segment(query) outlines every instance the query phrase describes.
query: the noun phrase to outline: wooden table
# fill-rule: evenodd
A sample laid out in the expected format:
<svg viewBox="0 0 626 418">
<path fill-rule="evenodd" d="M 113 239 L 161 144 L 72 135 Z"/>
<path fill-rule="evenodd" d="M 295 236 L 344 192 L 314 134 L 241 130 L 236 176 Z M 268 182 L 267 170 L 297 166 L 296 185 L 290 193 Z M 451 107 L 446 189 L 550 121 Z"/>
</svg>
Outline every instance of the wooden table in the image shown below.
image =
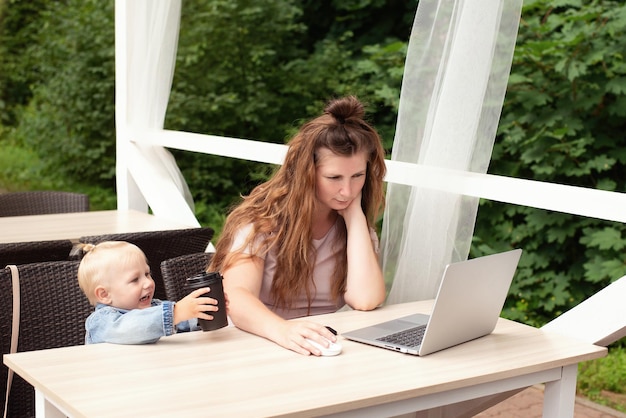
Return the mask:
<svg viewBox="0 0 626 418">
<path fill-rule="evenodd" d="M 197 227 L 197 225 L 189 225 L 157 217 L 153 215 L 133 210 L 112 210 L 108 211 L 95 211 L 71 213 L 8 217 L 0 217 L 0 243 L 55 240 L 68 239 L 76 241 L 82 236 L 121 233 L 179 229 Z"/>
<path fill-rule="evenodd" d="M 284 349 L 266 340 L 232 327 L 210 332 L 184 333 L 161 339 L 157 344 L 129 346 L 101 344 L 4 355 L 4 362 L 36 388 L 38 416 L 58 417 L 61 412 L 71 417 L 173 417 L 334 416 L 390 416 L 452 403 L 540 383 L 546 383 L 544 417 L 573 417 L 577 363 L 606 355 L 607 349 L 502 319 L 491 335 L 423 357 L 411 356 L 341 339 L 343 353 L 335 357 L 303 356 Z M 388 306 L 371 312 L 350 311 L 312 317 L 316 322 L 331 326 L 340 332 L 415 312 L 429 312 L 433 301 L 426 301 Z"/>
</svg>

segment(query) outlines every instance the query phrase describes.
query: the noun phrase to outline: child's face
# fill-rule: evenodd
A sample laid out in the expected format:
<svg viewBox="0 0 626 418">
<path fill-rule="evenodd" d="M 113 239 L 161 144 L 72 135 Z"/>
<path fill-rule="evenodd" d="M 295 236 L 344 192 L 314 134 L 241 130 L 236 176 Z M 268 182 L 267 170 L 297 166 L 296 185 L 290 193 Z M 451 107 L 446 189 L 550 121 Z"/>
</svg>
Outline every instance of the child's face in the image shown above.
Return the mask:
<svg viewBox="0 0 626 418">
<path fill-rule="evenodd" d="M 110 270 L 110 277 L 106 291 L 106 297 L 102 302 L 115 307 L 128 310 L 137 309 L 142 309 L 150 307 L 154 292 L 155 285 L 150 273 L 150 269 L 146 262 L 140 258 L 137 257 L 124 263 L 115 264 Z"/>
</svg>

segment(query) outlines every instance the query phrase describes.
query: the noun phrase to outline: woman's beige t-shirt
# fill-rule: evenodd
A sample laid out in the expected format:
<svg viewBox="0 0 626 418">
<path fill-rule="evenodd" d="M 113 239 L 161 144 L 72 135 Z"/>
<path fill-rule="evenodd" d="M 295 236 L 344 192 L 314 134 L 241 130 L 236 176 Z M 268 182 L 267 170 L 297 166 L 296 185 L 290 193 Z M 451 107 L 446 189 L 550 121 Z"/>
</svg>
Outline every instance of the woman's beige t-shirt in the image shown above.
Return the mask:
<svg viewBox="0 0 626 418">
<path fill-rule="evenodd" d="M 268 308 L 283 318 L 288 319 L 310 315 L 315 315 L 335 312 L 346 304 L 342 295 L 336 303 L 332 301 L 331 293 L 332 285 L 332 275 L 334 271 L 336 260 L 334 254 L 333 243 L 337 234 L 338 223 L 334 224 L 323 238 L 313 241 L 317 256 L 313 272 L 314 289 L 315 293 L 312 298 L 309 312 L 306 295 L 304 291 L 294 302 L 292 310 L 280 308 L 274 305 L 270 292 L 273 279 L 276 268 L 276 250 L 270 250 L 265 256 L 263 278 L 259 298 Z M 234 238 L 231 251 L 242 247 L 253 225 L 249 224 L 239 229 Z M 378 253 L 378 239 L 374 230 L 370 228 L 370 234 L 372 241 L 373 247 Z M 250 246 L 243 251 L 247 254 L 251 253 Z M 262 242 L 262 237 L 258 237 L 255 242 Z"/>
</svg>

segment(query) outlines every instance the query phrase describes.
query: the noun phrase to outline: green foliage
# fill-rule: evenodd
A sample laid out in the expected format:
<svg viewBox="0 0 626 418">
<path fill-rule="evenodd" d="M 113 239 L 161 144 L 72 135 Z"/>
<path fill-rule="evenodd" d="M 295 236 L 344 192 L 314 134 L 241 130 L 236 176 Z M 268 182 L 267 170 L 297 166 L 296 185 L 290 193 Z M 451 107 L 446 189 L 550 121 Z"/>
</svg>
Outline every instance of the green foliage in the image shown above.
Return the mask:
<svg viewBox="0 0 626 418">
<path fill-rule="evenodd" d="M 26 104 L 32 96 L 30 86 L 37 81 L 37 74 L 29 70 L 34 63 L 28 54 L 23 54 L 24 50 L 37 41 L 36 37 L 39 20 L 47 8 L 50 2 L 42 0 L 34 0 L 30 1 L 0 1 L 0 124 L 13 127 L 16 123 L 16 109 L 20 106 Z"/>
<path fill-rule="evenodd" d="M 171 128 L 218 135 L 250 138 L 282 142 L 284 122 L 281 118 L 283 112 L 288 111 L 289 102 L 281 99 L 280 88 L 287 76 L 282 63 L 302 53 L 297 50 L 296 40 L 305 28 L 295 22 L 301 11 L 289 1 L 267 1 L 261 6 L 256 2 L 247 0 L 202 2 L 197 0 L 184 2 L 183 7 L 176 72 L 165 125 Z"/>
<path fill-rule="evenodd" d="M 623 395 L 620 398 L 622 402 L 613 401 L 604 394 L 605 391 L 619 394 L 626 394 L 626 390 L 624 386 L 626 379 L 626 348 L 622 347 L 617 347 L 609 350 L 609 356 L 591 361 L 584 362 L 579 365 L 577 387 L 577 392 L 582 395 L 592 400 L 626 413 L 626 406 Z"/>
<path fill-rule="evenodd" d="M 110 186 L 114 177 L 115 161 L 114 96 L 114 54 L 113 1 L 104 2 L 93 0 L 70 0 L 51 4 L 48 9 L 41 11 L 38 23 L 39 30 L 34 36 L 36 41 L 26 48 L 27 62 L 32 63 L 37 82 L 32 88 L 32 99 L 19 112 L 19 123 L 11 135 L 15 142 L 37 152 L 43 164 L 42 174 L 88 182 L 102 186 Z"/>
<path fill-rule="evenodd" d="M 22 147 L 17 147 L 9 143 L 5 143 L 2 147 L 2 152 L 0 152 L 0 190 L 15 191 L 13 188 L 16 184 L 21 187 L 30 188 L 33 179 L 41 178 L 41 164 L 36 153 Z M 35 188 L 49 188 L 44 184 L 37 184 Z"/>
<path fill-rule="evenodd" d="M 278 1 L 264 2 L 262 7 L 256 2 L 246 0 L 205 2 L 196 0 L 183 2 L 180 35 L 175 75 L 166 118 L 166 128 L 207 134 L 283 142 L 286 124 L 291 122 L 294 112 L 303 112 L 303 105 L 297 106 L 281 97 L 281 86 L 289 79 L 282 63 L 302 54 L 297 49 L 296 41 L 305 28 L 296 22 L 301 12 L 292 2 Z M 196 201 L 196 214 L 200 222 L 220 231 L 227 209 L 243 194 L 247 193 L 253 186 L 251 179 L 264 172 L 265 166 L 246 161 L 175 151 L 175 155 Z"/>
<path fill-rule="evenodd" d="M 345 2 L 299 2 L 280 0 L 265 2 L 262 7 L 249 0 L 213 1 L 208 8 L 204 1 L 184 1 L 176 71 L 166 122 L 168 128 L 277 142 L 284 142 L 293 126 L 319 112 L 323 102 L 331 97 L 350 93 L 359 95 L 373 106 L 384 105 L 383 109 L 373 108 L 375 115 L 386 115 L 396 107 L 404 59 L 404 43 L 386 33 L 390 30 L 389 19 L 397 20 L 398 15 L 388 10 L 383 15 L 375 14 L 391 6 L 379 1 L 363 1 L 350 5 L 348 14 Z M 354 31 L 378 35 L 369 44 L 354 36 Z M 410 26 L 395 24 L 393 30 L 405 33 L 407 39 Z M 365 29 L 366 18 L 356 19 L 354 13 L 368 17 L 372 24 Z M 386 121 L 393 127 L 394 120 L 387 116 Z M 310 14 L 323 9 L 326 13 Z M 410 6 L 403 4 L 401 11 Z M 312 39 L 311 32 L 319 35 Z"/>
<path fill-rule="evenodd" d="M 372 20 L 372 10 L 385 10 L 381 1 L 353 3 L 348 14 L 343 3 L 326 2 L 304 3 L 284 0 L 264 2 L 263 6 L 248 0 L 203 2 L 190 0 L 183 3 L 177 65 L 166 120 L 166 127 L 171 129 L 283 143 L 301 122 L 319 113 L 327 98 L 354 93 L 369 104 L 373 122 L 381 132 L 387 148 L 391 148 L 398 96 L 406 45 L 393 37 L 371 37 L 385 41 L 367 45 L 362 38 L 355 40 L 351 27 L 361 33 L 383 33 L 390 28 L 389 19 L 396 16 L 389 12 L 383 25 L 372 24 L 363 29 L 363 19 L 343 19 L 358 11 Z M 259 182 L 266 179 L 271 167 L 254 163 L 182 152 L 174 152 L 196 201 L 196 213 L 201 223 L 216 227 L 229 207 Z M 310 14 L 318 8 L 326 10 L 328 14 Z M 397 32 L 403 25 L 394 25 Z M 311 37 L 312 31 L 320 37 Z"/>
<path fill-rule="evenodd" d="M 10 143 L 6 140 L 0 149 L 0 191 L 47 190 L 64 190 L 85 193 L 90 197 L 90 210 L 107 210 L 116 208 L 116 197 L 112 183 L 108 188 L 82 182 L 76 179 L 56 176 L 44 176 L 44 165 L 37 154 L 31 150 Z"/>
<path fill-rule="evenodd" d="M 626 66 L 624 59 L 626 40 L 626 4 L 613 1 L 564 2 L 538 0 L 524 2 L 523 14 L 508 89 L 490 169 L 491 173 L 563 184 L 621 192 L 626 190 L 624 133 L 626 129 Z M 490 202 L 481 202 L 472 252 L 477 255 L 488 251 L 519 247 L 525 250 L 504 311 L 508 317 L 535 325 L 541 325 L 626 273 L 626 228 L 621 224 Z"/>
</svg>

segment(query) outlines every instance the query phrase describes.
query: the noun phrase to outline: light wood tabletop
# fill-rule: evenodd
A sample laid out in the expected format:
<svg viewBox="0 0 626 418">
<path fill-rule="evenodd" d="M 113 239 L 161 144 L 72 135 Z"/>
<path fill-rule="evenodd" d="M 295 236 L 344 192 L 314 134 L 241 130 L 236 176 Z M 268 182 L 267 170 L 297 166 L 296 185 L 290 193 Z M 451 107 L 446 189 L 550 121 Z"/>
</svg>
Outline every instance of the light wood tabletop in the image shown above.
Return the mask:
<svg viewBox="0 0 626 418">
<path fill-rule="evenodd" d="M 161 417 L 181 416 L 188 417 L 333 416 L 389 416 L 438 406 L 544 382 L 546 393 L 544 416 L 573 416 L 577 363 L 606 355 L 607 349 L 507 320 L 500 319 L 493 334 L 423 357 L 411 356 L 338 338 L 344 351 L 336 357 L 303 356 L 282 348 L 269 341 L 242 331 L 232 326 L 211 332 L 182 333 L 161 339 L 157 344 L 131 346 L 104 344 L 71 347 L 5 355 L 3 362 L 37 388 L 38 416 L 60 416 L 59 411 L 72 417 Z M 430 311 L 432 300 L 387 306 L 370 312 L 348 311 L 310 317 L 314 321 L 334 327 L 339 333 L 411 313 Z"/>
<path fill-rule="evenodd" d="M 198 227 L 195 225 L 190 225 L 154 216 L 150 214 L 132 210 L 110 210 L 55 214 L 7 217 L 0 217 L 0 243 L 57 240 L 68 239 L 76 241 L 83 236 L 120 233 L 166 230 Z"/>
</svg>

